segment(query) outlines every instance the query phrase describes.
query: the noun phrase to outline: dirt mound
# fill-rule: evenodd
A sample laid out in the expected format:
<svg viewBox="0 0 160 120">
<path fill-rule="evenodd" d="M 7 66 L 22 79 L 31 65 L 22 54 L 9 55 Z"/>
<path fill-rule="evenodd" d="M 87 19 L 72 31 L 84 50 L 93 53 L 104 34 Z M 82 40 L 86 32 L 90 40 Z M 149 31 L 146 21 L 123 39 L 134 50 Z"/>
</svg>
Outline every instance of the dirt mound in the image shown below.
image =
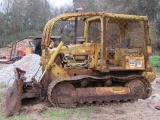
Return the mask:
<svg viewBox="0 0 160 120">
<path fill-rule="evenodd" d="M 39 113 L 37 114 L 41 113 L 47 109 L 46 105 L 43 103 L 37 103 L 39 104 L 32 105 L 22 106 L 21 111 L 20 109 L 20 114 L 32 114 L 30 113 L 35 114 Z"/>
<path fill-rule="evenodd" d="M 17 43 L 16 45 L 15 54 L 16 54 L 19 49 L 23 49 L 29 47 L 34 47 L 33 43 L 29 41 L 31 41 L 31 39 L 25 39 L 22 41 Z M 12 45 L 13 43 L 10 44 L 6 46 L 8 47 L 2 48 L 0 48 L 0 56 L 10 56 L 11 50 Z"/>
</svg>

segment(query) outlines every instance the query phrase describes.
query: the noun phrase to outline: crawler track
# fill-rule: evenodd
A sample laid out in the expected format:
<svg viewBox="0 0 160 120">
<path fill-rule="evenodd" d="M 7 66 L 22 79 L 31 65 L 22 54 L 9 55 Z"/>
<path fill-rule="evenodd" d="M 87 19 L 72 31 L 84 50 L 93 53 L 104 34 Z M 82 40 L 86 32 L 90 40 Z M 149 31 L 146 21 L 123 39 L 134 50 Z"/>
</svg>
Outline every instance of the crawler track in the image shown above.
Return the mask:
<svg viewBox="0 0 160 120">
<path fill-rule="evenodd" d="M 139 75 L 133 75 L 117 77 L 115 76 L 93 77 L 95 76 L 81 75 L 83 76 L 77 76 L 69 78 L 67 78 L 57 79 L 51 82 L 48 88 L 48 99 L 51 103 L 53 106 L 57 107 L 57 106 L 66 108 L 75 107 L 86 104 L 101 103 L 99 104 L 103 103 L 115 101 L 119 102 L 120 101 L 134 100 L 139 99 L 143 99 L 147 98 L 150 94 L 151 92 L 151 88 L 149 82 L 143 77 Z M 74 84 L 80 82 L 85 79 L 89 81 L 99 81 L 103 82 L 104 80 L 108 80 L 117 81 L 125 84 L 125 86 L 104 86 L 84 87 L 78 87 L 74 86 Z"/>
</svg>

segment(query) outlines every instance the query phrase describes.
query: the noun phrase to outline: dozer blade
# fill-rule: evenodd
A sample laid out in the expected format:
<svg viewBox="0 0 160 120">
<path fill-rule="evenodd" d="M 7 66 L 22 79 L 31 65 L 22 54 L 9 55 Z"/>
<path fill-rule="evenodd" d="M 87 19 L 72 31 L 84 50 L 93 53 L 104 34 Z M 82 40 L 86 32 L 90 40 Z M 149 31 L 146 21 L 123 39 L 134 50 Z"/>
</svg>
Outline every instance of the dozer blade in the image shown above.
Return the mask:
<svg viewBox="0 0 160 120">
<path fill-rule="evenodd" d="M 6 93 L 6 116 L 10 116 L 14 114 L 20 110 L 21 106 L 22 91 L 24 82 L 27 79 L 24 76 L 24 75 L 26 72 L 18 68 L 15 68 L 15 80 L 12 86 L 8 88 L 7 92 Z"/>
</svg>

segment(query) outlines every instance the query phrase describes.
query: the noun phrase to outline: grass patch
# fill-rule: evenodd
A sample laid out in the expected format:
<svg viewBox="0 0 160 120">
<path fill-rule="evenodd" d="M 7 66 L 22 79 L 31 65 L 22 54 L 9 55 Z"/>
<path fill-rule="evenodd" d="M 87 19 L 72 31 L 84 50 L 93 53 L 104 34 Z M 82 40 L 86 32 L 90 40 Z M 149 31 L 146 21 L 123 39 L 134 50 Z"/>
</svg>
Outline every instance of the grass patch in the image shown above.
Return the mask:
<svg viewBox="0 0 160 120">
<path fill-rule="evenodd" d="M 0 93 L 0 101 L 6 100 L 5 99 L 5 94 Z"/>
<path fill-rule="evenodd" d="M 51 109 L 44 112 L 44 116 L 45 115 L 48 117 L 50 117 L 54 119 L 66 119 L 70 116 L 71 112 L 69 109 L 61 109 L 51 108 Z"/>
<path fill-rule="evenodd" d="M 6 88 L 7 86 L 8 85 L 4 84 L 1 83 L 0 85 L 0 89 Z"/>
<path fill-rule="evenodd" d="M 24 120 L 25 116 L 21 115 L 19 116 L 13 116 L 8 119 L 10 120 Z"/>
<path fill-rule="evenodd" d="M 160 67 L 160 56 L 154 55 L 156 56 L 154 56 L 150 58 L 150 62 L 152 67 Z"/>
<path fill-rule="evenodd" d="M 91 115 L 92 117 L 91 113 L 98 107 L 85 106 L 84 107 L 74 108 L 69 109 L 55 108 L 50 108 L 44 112 L 40 114 L 38 114 L 38 115 L 40 119 L 42 118 L 46 119 L 44 118 L 55 120 L 65 120 L 63 119 L 68 120 L 75 119 L 82 120 L 80 119 L 87 120 L 91 120 Z M 18 117 L 18 115 L 9 117 L 10 118 L 5 118 L 4 113 L 3 115 L 0 111 L 0 120 L 28 120 L 28 119 L 32 120 L 36 120 L 37 118 L 38 117 L 34 117 L 34 113 L 33 116 L 30 114 L 26 115 L 28 114 L 19 115 Z"/>
<path fill-rule="evenodd" d="M 0 91 L 0 101 L 3 101 L 5 98 L 5 93 L 2 91 Z M 3 89 L 7 87 L 8 86 L 4 84 L 0 84 L 0 89 Z"/>
<path fill-rule="evenodd" d="M 3 91 L 0 91 L 0 101 L 3 101 L 5 99 L 5 95 Z M 0 84 L 0 90 L 6 88 L 8 86 L 5 84 Z"/>
<path fill-rule="evenodd" d="M 48 113 L 50 117 L 57 117 L 64 118 L 69 116 L 69 111 L 65 109 L 66 110 L 58 111 L 51 111 Z"/>
<path fill-rule="evenodd" d="M 25 119 L 27 118 L 27 115 L 15 115 L 8 117 L 5 116 L 5 113 L 2 113 L 0 110 L 0 120 L 27 120 L 29 119 Z M 34 120 L 31 118 L 30 118 L 29 120 Z M 2 109 L 1 107 L 0 109 Z"/>
<path fill-rule="evenodd" d="M 91 120 L 91 113 L 95 110 L 95 106 L 94 108 L 90 106 L 85 106 L 78 108 L 77 112 L 80 114 L 77 114 L 77 116 L 79 119 L 83 118 L 83 120 Z"/>
<path fill-rule="evenodd" d="M 83 106 L 85 107 L 73 108 L 67 109 L 57 108 L 59 109 L 55 108 L 51 108 L 51 109 L 44 112 L 44 115 L 48 117 L 50 117 L 55 120 L 55 119 L 59 119 L 57 120 L 61 119 L 63 120 L 64 119 L 69 120 L 74 118 L 78 119 L 89 120 L 91 119 L 91 114 L 94 109 L 92 108 L 94 107 L 87 106 Z"/>
<path fill-rule="evenodd" d="M 0 112 L 0 120 L 6 120 L 5 116 Z"/>
<path fill-rule="evenodd" d="M 160 68 L 156 68 L 156 72 L 159 73 L 160 73 Z"/>
<path fill-rule="evenodd" d="M 160 56 L 154 55 L 156 56 L 154 56 L 150 58 L 150 62 L 151 66 L 155 69 L 156 72 L 160 73 Z"/>
</svg>

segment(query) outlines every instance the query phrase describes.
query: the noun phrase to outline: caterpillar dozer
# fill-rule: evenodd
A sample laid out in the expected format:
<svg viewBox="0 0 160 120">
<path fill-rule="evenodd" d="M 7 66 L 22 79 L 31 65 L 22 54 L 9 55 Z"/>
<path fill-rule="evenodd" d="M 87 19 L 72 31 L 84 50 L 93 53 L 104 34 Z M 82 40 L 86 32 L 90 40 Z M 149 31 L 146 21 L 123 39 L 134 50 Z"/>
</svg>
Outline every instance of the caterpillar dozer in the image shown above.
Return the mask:
<svg viewBox="0 0 160 120">
<path fill-rule="evenodd" d="M 121 14 L 101 13 L 89 12 L 91 13 L 75 13 L 59 15 L 59 16 L 52 19 L 46 24 L 43 33 L 43 37 L 41 45 L 42 53 L 41 59 L 42 73 L 41 77 L 37 80 L 33 77 L 31 81 L 27 82 L 25 80 L 25 71 L 18 68 L 15 68 L 16 79 L 11 87 L 7 90 L 6 99 L 6 115 L 9 116 L 20 110 L 22 101 L 24 99 L 40 97 L 46 97 L 54 107 L 62 107 L 67 108 L 80 106 L 84 104 L 108 103 L 114 101 L 124 101 L 140 99 L 146 99 L 152 92 L 150 84 L 156 77 L 155 73 L 151 68 L 149 61 L 149 56 L 152 50 L 151 47 L 150 27 L 148 19 L 146 16 L 141 16 Z M 71 21 L 74 25 L 74 36 L 71 45 L 64 44 L 65 40 L 63 37 L 57 48 L 55 48 L 53 42 L 50 42 L 50 38 L 56 23 L 61 21 Z M 79 26 L 83 22 L 83 27 Z M 83 33 L 79 37 L 79 32 Z"/>
</svg>

